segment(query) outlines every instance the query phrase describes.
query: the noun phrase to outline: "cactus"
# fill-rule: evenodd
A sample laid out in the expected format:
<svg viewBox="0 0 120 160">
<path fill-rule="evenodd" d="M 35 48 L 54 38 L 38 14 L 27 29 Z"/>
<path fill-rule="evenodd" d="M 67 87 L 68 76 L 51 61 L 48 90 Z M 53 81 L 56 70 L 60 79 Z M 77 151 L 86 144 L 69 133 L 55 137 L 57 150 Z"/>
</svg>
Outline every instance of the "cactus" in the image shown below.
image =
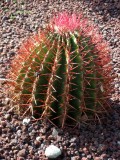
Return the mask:
<svg viewBox="0 0 120 160">
<path fill-rule="evenodd" d="M 12 62 L 11 69 L 8 76 L 10 78 L 15 82 L 9 87 L 13 97 L 13 103 L 16 104 L 15 107 L 18 112 L 23 115 L 30 113 L 36 117 L 42 119 L 46 119 L 59 126 L 64 127 L 65 124 L 71 124 L 75 125 L 82 121 L 84 116 L 89 119 L 94 116 L 99 118 L 99 114 L 108 109 L 108 99 L 111 92 L 111 69 L 109 52 L 109 48 L 107 44 L 103 39 L 97 28 L 81 14 L 80 15 L 63 12 L 55 16 L 45 28 L 38 31 L 38 33 L 32 36 L 25 42 L 21 46 L 18 53 Z"/>
</svg>

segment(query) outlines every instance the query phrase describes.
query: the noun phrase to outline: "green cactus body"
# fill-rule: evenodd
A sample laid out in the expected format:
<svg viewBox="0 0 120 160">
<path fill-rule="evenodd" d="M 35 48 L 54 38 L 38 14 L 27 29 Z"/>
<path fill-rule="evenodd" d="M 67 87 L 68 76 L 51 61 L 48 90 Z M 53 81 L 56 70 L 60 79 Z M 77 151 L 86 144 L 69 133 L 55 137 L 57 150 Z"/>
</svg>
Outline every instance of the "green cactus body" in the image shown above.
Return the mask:
<svg viewBox="0 0 120 160">
<path fill-rule="evenodd" d="M 92 115 L 97 115 L 107 109 L 106 105 L 108 96 L 111 90 L 111 78 L 110 74 L 111 68 L 109 64 L 110 60 L 106 46 L 99 40 L 94 42 L 90 37 L 96 38 L 94 32 L 91 36 L 86 34 L 84 31 L 85 28 L 90 29 L 85 25 L 81 33 L 79 29 L 83 28 L 80 25 L 83 21 L 76 27 L 71 29 L 68 23 L 68 26 L 63 23 L 64 28 L 60 30 L 61 24 L 61 20 L 59 25 L 57 24 L 58 28 L 56 30 L 55 19 L 53 24 L 53 21 L 46 30 L 37 34 L 27 41 L 21 48 L 20 53 L 17 58 L 13 62 L 12 69 L 9 75 L 16 83 L 12 87 L 13 94 L 14 96 L 13 100 L 17 105 L 16 109 L 24 115 L 30 113 L 36 117 L 40 117 L 42 119 L 47 119 L 56 124 L 60 126 L 64 127 L 65 124 L 76 124 L 82 121 L 83 116 L 86 115 L 88 118 Z M 68 19 L 73 18 L 67 14 Z M 63 16 L 67 13 L 64 13 L 59 16 Z M 78 23 L 76 18 L 76 24 Z M 16 68 L 18 72 L 16 74 Z"/>
</svg>

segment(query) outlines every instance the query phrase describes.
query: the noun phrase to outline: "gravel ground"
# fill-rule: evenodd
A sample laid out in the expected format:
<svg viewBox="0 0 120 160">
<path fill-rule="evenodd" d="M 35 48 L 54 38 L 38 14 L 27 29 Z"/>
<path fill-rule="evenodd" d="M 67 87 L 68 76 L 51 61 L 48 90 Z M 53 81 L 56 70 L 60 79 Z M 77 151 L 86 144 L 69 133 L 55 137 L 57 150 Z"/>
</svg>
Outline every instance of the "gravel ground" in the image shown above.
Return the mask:
<svg viewBox="0 0 120 160">
<path fill-rule="evenodd" d="M 0 79 L 5 77 L 8 71 L 10 63 L 17 51 L 22 41 L 32 34 L 32 33 L 37 31 L 39 27 L 43 26 L 48 20 L 54 12 L 63 10 L 76 11 L 78 12 L 82 10 L 86 15 L 98 25 L 105 39 L 110 43 L 111 53 L 110 52 L 114 70 L 113 73 L 116 76 L 114 80 L 114 86 L 115 90 L 112 95 L 111 99 L 112 103 L 112 112 L 108 115 L 106 115 L 105 119 L 101 124 L 94 122 L 88 125 L 81 124 L 79 128 L 72 130 L 70 128 L 66 128 L 63 130 L 56 128 L 49 123 L 45 124 L 41 122 L 36 122 L 31 118 L 29 125 L 22 125 L 23 118 L 17 115 L 11 110 L 8 111 L 9 103 L 9 99 L 5 93 L 6 88 L 4 86 L 4 82 L 0 82 L 0 160 L 47 160 L 44 154 L 45 148 L 50 144 L 54 144 L 59 147 L 62 151 L 62 155 L 56 159 L 61 160 L 119 160 L 120 154 L 120 108 L 120 61 L 120 4 L 119 0 L 80 0 L 82 1 L 74 0 L 44 0 L 33 1 L 27 0 L 27 3 L 3 3 L 3 1 L 0 2 Z M 39 140 L 35 139 L 40 136 Z"/>
</svg>

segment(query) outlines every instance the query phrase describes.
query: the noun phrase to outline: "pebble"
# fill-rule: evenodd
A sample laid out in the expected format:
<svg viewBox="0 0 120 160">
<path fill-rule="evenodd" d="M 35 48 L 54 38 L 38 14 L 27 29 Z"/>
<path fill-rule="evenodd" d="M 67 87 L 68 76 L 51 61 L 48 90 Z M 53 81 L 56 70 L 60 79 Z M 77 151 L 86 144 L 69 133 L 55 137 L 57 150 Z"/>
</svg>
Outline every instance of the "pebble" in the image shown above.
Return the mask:
<svg viewBox="0 0 120 160">
<path fill-rule="evenodd" d="M 96 152 L 97 149 L 95 148 L 97 147 L 91 146 L 90 149 L 91 150 L 95 152 Z"/>
<path fill-rule="evenodd" d="M 102 152 L 106 150 L 107 148 L 107 146 L 103 144 L 99 144 L 98 149 L 97 148 L 98 152 Z"/>
<path fill-rule="evenodd" d="M 120 141 L 117 141 L 117 144 L 120 145 Z"/>
<path fill-rule="evenodd" d="M 95 157 L 94 160 L 101 160 L 101 158 L 99 157 Z"/>
<path fill-rule="evenodd" d="M 9 114 L 5 114 L 4 118 L 8 120 L 12 119 L 11 118 L 11 115 Z"/>
<path fill-rule="evenodd" d="M 70 139 L 70 143 L 71 143 L 75 142 L 77 138 L 75 137 L 74 137 Z"/>
<path fill-rule="evenodd" d="M 24 157 L 17 157 L 17 160 L 25 160 Z"/>
<path fill-rule="evenodd" d="M 19 129 L 20 130 L 17 130 L 16 134 L 17 132 L 17 135 L 21 136 L 21 132 L 23 132 Z"/>
<path fill-rule="evenodd" d="M 52 135 L 53 137 L 57 137 L 58 135 L 58 131 L 54 128 L 53 127 Z"/>
<path fill-rule="evenodd" d="M 36 147 L 39 147 L 41 143 L 40 142 L 40 141 L 35 140 L 34 143 Z"/>
<path fill-rule="evenodd" d="M 41 141 L 42 138 L 39 136 L 37 137 L 36 138 L 37 141 Z"/>
<path fill-rule="evenodd" d="M 88 160 L 90 159 L 91 160 L 92 159 L 92 155 L 88 154 L 87 157 Z"/>
<path fill-rule="evenodd" d="M 8 20 L 8 17 L 6 16 L 5 15 L 2 19 L 2 23 L 4 23 L 4 21 Z"/>
<path fill-rule="evenodd" d="M 26 153 L 26 151 L 27 150 L 23 149 L 19 151 L 17 155 L 19 157 L 25 157 Z"/>
<path fill-rule="evenodd" d="M 6 105 L 9 104 L 10 100 L 10 98 L 5 98 L 5 101 L 4 102 Z"/>
<path fill-rule="evenodd" d="M 45 151 L 45 155 L 49 158 L 56 158 L 62 154 L 60 149 L 57 147 L 53 145 L 51 145 L 47 147 Z"/>
<path fill-rule="evenodd" d="M 23 119 L 22 125 L 23 124 L 24 125 L 28 125 L 30 122 L 30 118 L 27 118 Z"/>
<path fill-rule="evenodd" d="M 72 159 L 70 160 L 80 160 L 79 156 L 75 156 L 70 158 Z"/>
<path fill-rule="evenodd" d="M 7 124 L 6 121 L 1 121 L 1 125 L 4 129 L 5 128 Z"/>
<path fill-rule="evenodd" d="M 101 154 L 100 158 L 103 160 L 107 158 L 107 154 L 103 153 L 104 154 Z"/>
<path fill-rule="evenodd" d="M 87 158 L 86 157 L 82 157 L 82 159 L 80 160 L 87 160 Z"/>
</svg>

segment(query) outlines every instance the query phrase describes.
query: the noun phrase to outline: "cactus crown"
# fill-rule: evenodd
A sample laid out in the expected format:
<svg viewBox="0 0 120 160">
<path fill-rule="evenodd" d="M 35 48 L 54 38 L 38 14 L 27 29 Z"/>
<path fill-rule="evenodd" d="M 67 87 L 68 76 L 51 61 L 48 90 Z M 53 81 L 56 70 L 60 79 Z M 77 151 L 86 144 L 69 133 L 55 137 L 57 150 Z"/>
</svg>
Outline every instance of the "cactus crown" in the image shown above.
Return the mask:
<svg viewBox="0 0 120 160">
<path fill-rule="evenodd" d="M 89 22 L 82 15 L 70 14 L 65 12 L 59 14 L 52 19 L 49 24 L 45 29 L 41 30 L 35 35 L 31 37 L 25 42 L 22 45 L 19 51 L 12 63 L 11 70 L 8 76 L 16 82 L 10 87 L 13 96 L 13 100 L 17 105 L 16 109 L 24 115 L 30 113 L 43 119 L 46 118 L 54 123 L 63 127 L 66 123 L 75 124 L 82 120 L 83 115 L 85 115 L 89 118 L 93 114 L 97 116 L 99 112 L 100 114 L 107 109 L 107 102 L 108 96 L 111 91 L 111 75 L 110 77 L 111 69 L 110 63 L 109 50 L 107 44 L 103 40 L 96 27 Z"/>
</svg>

